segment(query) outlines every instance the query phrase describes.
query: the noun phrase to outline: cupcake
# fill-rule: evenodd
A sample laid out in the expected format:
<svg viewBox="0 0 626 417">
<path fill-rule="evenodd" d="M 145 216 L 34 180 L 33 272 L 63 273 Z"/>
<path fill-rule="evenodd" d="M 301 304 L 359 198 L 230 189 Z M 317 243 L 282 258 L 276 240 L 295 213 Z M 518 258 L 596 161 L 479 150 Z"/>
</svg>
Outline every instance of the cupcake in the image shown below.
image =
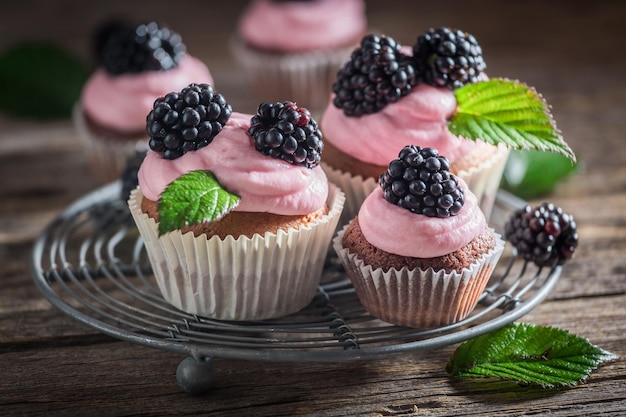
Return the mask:
<svg viewBox="0 0 626 417">
<path fill-rule="evenodd" d="M 344 194 L 328 182 L 319 162 L 322 146 L 321 135 L 309 112 L 291 102 L 263 103 L 255 116 L 233 112 L 227 103 L 207 85 L 192 85 L 175 94 L 169 94 L 158 100 L 148 118 L 148 130 L 151 134 L 150 149 L 138 171 L 139 186 L 130 194 L 129 207 L 144 242 L 157 284 L 165 300 L 184 312 L 221 320 L 256 320 L 280 317 L 300 310 L 312 300 L 318 288 L 326 255 L 343 206 Z M 182 124 L 175 121 L 171 108 L 177 108 Z"/>
<path fill-rule="evenodd" d="M 490 229 L 474 195 L 462 179 L 449 172 L 450 162 L 434 149 L 407 145 L 380 178 L 380 185 L 364 201 L 357 215 L 334 239 L 333 244 L 364 308 L 375 317 L 392 324 L 418 328 L 428 328 L 448 325 L 462 320 L 474 309 L 504 248 L 504 243 L 500 236 Z"/>
<path fill-rule="evenodd" d="M 125 23 L 115 22 L 104 26 L 97 33 L 94 47 L 99 66 L 88 79 L 83 88 L 79 102 L 74 107 L 73 119 L 94 172 L 100 181 L 109 182 L 119 178 L 129 157 L 144 149 L 148 138 L 145 130 L 146 118 L 155 99 L 171 91 L 177 91 L 193 82 L 213 84 L 213 79 L 206 65 L 188 53 L 179 35 L 153 22 L 132 27 Z"/>
<path fill-rule="evenodd" d="M 367 23 L 364 0 L 311 0 L 307 1 L 287 0 L 252 0 L 239 19 L 236 32 L 231 39 L 232 54 L 243 70 L 256 96 L 264 100 L 279 101 L 289 99 L 314 111 L 320 111 L 324 108 L 336 73 L 349 58 L 351 52 L 367 30 Z"/>
<path fill-rule="evenodd" d="M 444 28 L 428 31 L 419 37 L 414 47 L 402 47 L 389 36 L 367 35 L 337 76 L 330 99 L 321 117 L 320 127 L 324 134 L 326 147 L 323 166 L 330 181 L 340 186 L 347 196 L 342 222 L 355 216 L 362 202 L 376 186 L 378 176 L 386 170 L 388 164 L 407 143 L 435 148 L 450 160 L 452 173 L 464 180 L 478 199 L 479 206 L 488 218 L 492 208 L 510 147 L 559 151 L 573 157 L 556 130 L 544 100 L 533 90 L 518 82 L 500 79 L 488 79 L 480 47 L 473 36 L 464 32 Z"/>
</svg>

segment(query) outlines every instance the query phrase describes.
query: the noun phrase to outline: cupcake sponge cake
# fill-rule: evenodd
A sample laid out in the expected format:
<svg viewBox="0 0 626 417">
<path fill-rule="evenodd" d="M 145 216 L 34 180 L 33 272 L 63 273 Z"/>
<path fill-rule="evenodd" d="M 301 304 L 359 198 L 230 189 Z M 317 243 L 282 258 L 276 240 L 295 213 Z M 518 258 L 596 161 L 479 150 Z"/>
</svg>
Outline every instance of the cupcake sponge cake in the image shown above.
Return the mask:
<svg viewBox="0 0 626 417">
<path fill-rule="evenodd" d="M 188 53 L 180 36 L 166 27 L 153 22 L 131 25 L 125 22 L 114 22 L 104 26 L 99 30 L 95 47 L 98 66 L 83 86 L 79 103 L 75 106 L 73 118 L 75 126 L 85 146 L 85 150 L 92 163 L 93 170 L 100 180 L 107 181 L 118 179 L 124 168 L 128 157 L 133 156 L 137 149 L 145 150 L 148 137 L 146 133 L 146 118 L 155 99 L 172 91 L 179 90 L 193 82 L 213 84 L 213 77 L 205 64 Z"/>
<path fill-rule="evenodd" d="M 343 237 L 343 244 L 345 248 L 352 252 L 358 253 L 363 262 L 375 269 L 380 269 L 386 272 L 391 268 L 400 269 L 405 267 L 409 269 L 426 269 L 443 270 L 448 273 L 455 271 L 461 271 L 480 260 L 484 255 L 495 247 L 495 236 L 487 229 L 465 245 L 449 253 L 432 257 L 416 257 L 399 255 L 381 250 L 369 242 L 364 236 L 357 217 L 345 231 Z"/>
</svg>

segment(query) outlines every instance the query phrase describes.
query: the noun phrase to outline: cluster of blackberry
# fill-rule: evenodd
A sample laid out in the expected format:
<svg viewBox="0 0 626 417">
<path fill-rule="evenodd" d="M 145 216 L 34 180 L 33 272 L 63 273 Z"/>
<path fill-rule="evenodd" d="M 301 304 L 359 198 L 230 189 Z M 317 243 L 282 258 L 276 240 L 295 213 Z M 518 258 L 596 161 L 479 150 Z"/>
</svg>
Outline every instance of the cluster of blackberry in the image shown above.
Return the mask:
<svg viewBox="0 0 626 417">
<path fill-rule="evenodd" d="M 538 266 L 549 266 L 560 265 L 571 258 L 578 244 L 578 235 L 574 218 L 555 205 L 547 202 L 533 208 L 529 205 L 514 212 L 505 225 L 505 237 L 517 250 L 520 256 L 529 261 L 533 261 Z"/>
<path fill-rule="evenodd" d="M 420 82 L 439 87 L 450 89 L 458 88 L 468 83 L 477 82 L 486 68 L 481 49 L 476 40 L 472 35 L 462 31 L 444 27 L 430 30 L 419 36 L 412 49 L 413 56 L 404 54 L 395 40 L 388 36 L 368 35 L 364 37 L 359 48 L 352 52 L 351 58 L 337 74 L 337 79 L 333 85 L 332 90 L 335 95 L 333 104 L 348 116 L 356 117 L 376 112 L 406 95 Z"/>
<path fill-rule="evenodd" d="M 384 198 L 391 203 L 415 213 L 433 217 L 447 217 L 455 215 L 460 211 L 464 203 L 464 190 L 458 186 L 458 178 L 449 172 L 450 164 L 447 158 L 440 155 L 436 149 L 411 145 L 405 147 L 400 151 L 398 159 L 391 161 L 387 170 L 379 177 L 379 183 L 383 190 Z"/>
<path fill-rule="evenodd" d="M 160 152 L 165 159 L 175 159 L 190 151 L 194 151 L 208 145 L 221 130 L 232 114 L 232 108 L 226 101 L 222 95 L 214 92 L 212 86 L 205 84 L 190 84 L 178 93 L 174 92 L 168 94 L 155 100 L 152 110 L 147 117 L 147 131 L 150 137 L 149 146 L 153 151 Z"/>
<path fill-rule="evenodd" d="M 114 75 L 152 71 L 168 70 L 176 67 L 185 53 L 186 48 L 178 34 L 165 27 L 159 27 L 158 23 L 152 22 L 134 27 L 119 21 L 111 21 L 99 28 L 94 38 L 94 49 L 101 66 L 109 73 Z"/>
<path fill-rule="evenodd" d="M 153 107 L 147 118 L 146 130 L 150 137 L 149 148 L 153 151 L 161 153 L 164 159 L 176 159 L 188 152 L 197 150 L 210 144 L 215 136 L 220 132 L 232 114 L 232 108 L 220 93 L 216 93 L 209 84 L 190 84 L 178 93 L 173 92 L 155 100 Z M 259 106 L 256 114 L 251 119 L 248 133 L 257 150 L 266 155 L 283 160 L 295 165 L 313 168 L 319 165 L 323 148 L 322 134 L 307 108 L 300 107 L 290 101 L 274 103 L 263 103 Z"/>
<path fill-rule="evenodd" d="M 252 118 L 248 132 L 254 143 L 256 149 L 265 155 L 284 160 L 292 164 L 312 168 L 319 165 L 323 149 L 322 134 L 307 108 L 299 107 L 291 101 L 285 101 L 272 104 L 266 102 L 259 105 L 257 112 Z"/>
<path fill-rule="evenodd" d="M 332 89 L 335 94 L 334 105 L 342 109 L 347 116 L 358 116 L 377 112 L 388 104 L 396 101 L 410 92 L 416 81 L 414 66 L 407 57 L 400 52 L 400 47 L 393 38 L 386 36 L 368 35 L 362 39 L 360 47 L 353 52 L 350 59 L 338 73 L 337 80 L 333 85 Z"/>
</svg>

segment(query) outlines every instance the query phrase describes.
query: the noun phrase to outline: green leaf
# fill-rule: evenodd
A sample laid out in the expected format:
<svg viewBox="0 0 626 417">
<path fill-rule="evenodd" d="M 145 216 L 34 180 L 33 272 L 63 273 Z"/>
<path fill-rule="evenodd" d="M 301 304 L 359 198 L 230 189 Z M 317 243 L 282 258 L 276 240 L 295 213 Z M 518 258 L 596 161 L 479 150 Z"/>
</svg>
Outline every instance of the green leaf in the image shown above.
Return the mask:
<svg viewBox="0 0 626 417">
<path fill-rule="evenodd" d="M 447 365 L 446 370 L 454 377 L 496 377 L 523 383 L 540 385 L 544 387 L 570 386 L 582 382 L 601 364 L 607 361 L 617 359 L 615 355 L 590 344 L 587 340 L 557 328 L 520 323 L 509 325 L 490 333 L 476 337 L 460 345 Z"/>
<path fill-rule="evenodd" d="M 504 171 L 500 187 L 526 200 L 541 197 L 551 192 L 558 183 L 567 177 L 578 169 L 578 164 L 559 154 L 548 152 L 532 151 L 528 150 L 520 151 L 513 150 L 509 155 Z"/>
<path fill-rule="evenodd" d="M 565 156 L 573 161 L 576 159 L 574 153 L 564 141 L 556 127 L 548 106 L 543 97 L 533 89 L 520 82 L 495 78 L 487 81 L 468 84 L 454 91 L 457 101 L 457 112 L 449 122 L 449 130 L 456 135 L 475 140 L 480 139 L 488 143 L 496 145 L 502 143 L 511 148 L 520 150 L 527 149 L 556 152 Z"/>
<path fill-rule="evenodd" d="M 16 45 L 5 51 L 0 57 L 0 110 L 12 116 L 39 119 L 52 119 L 69 117 L 73 106 L 79 98 L 83 86 L 88 76 L 88 71 L 77 58 L 62 48 L 49 43 L 28 42 Z"/>
<path fill-rule="evenodd" d="M 224 189 L 210 171 L 196 170 L 187 173 L 179 177 L 167 186 L 160 198 L 158 207 L 159 215 L 159 234 L 161 235 L 173 230 L 182 228 L 183 226 L 218 220 L 239 204 L 240 198 Z"/>
</svg>

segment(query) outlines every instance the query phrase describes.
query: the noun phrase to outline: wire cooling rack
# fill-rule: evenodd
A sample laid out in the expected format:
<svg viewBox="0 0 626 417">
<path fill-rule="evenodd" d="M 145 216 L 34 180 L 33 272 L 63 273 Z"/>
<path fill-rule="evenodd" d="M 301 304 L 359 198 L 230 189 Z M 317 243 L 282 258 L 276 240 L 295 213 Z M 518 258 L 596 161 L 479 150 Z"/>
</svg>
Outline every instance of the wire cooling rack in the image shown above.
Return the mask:
<svg viewBox="0 0 626 417">
<path fill-rule="evenodd" d="M 540 268 L 516 258 L 514 251 L 507 247 L 478 305 L 466 319 L 452 325 L 431 329 L 413 329 L 396 326 L 378 320 L 368 314 L 361 305 L 337 258 L 330 251 L 325 267 L 321 285 L 313 301 L 302 311 L 280 319 L 245 322 L 218 321 L 181 312 L 164 301 L 154 281 L 146 253 L 125 202 L 120 199 L 120 182 L 115 182 L 98 189 L 78 200 L 61 213 L 41 234 L 34 246 L 32 260 L 33 275 L 38 288 L 50 303 L 71 317 L 105 334 L 141 345 L 187 355 L 177 368 L 177 380 L 183 390 L 193 393 L 205 392 L 214 383 L 213 371 L 210 359 L 214 357 L 265 361 L 338 362 L 433 349 L 461 342 L 511 323 L 536 307 L 550 292 L 560 277 L 561 268 Z M 491 225 L 499 231 L 511 211 L 526 203 L 500 190 L 491 218 Z"/>
</svg>

